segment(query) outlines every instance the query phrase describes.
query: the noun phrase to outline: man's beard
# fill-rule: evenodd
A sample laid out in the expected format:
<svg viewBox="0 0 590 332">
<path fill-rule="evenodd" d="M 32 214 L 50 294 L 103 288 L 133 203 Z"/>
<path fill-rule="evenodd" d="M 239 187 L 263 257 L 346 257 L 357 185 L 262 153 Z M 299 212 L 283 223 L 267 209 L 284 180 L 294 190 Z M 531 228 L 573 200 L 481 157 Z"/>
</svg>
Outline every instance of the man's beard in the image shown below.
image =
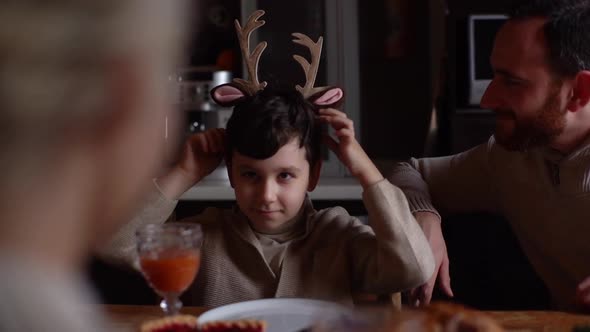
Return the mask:
<svg viewBox="0 0 590 332">
<path fill-rule="evenodd" d="M 519 119 L 511 110 L 499 110 L 496 112 L 505 115 L 510 114 L 515 122 L 515 128 L 509 133 L 502 133 L 499 122 L 497 122 L 496 127 L 495 139 L 500 145 L 509 150 L 514 151 L 524 151 L 536 147 L 549 145 L 552 141 L 564 131 L 565 125 L 565 117 L 566 109 L 561 109 L 558 91 L 554 90 L 548 97 L 544 105 L 536 113 L 534 118 Z"/>
</svg>

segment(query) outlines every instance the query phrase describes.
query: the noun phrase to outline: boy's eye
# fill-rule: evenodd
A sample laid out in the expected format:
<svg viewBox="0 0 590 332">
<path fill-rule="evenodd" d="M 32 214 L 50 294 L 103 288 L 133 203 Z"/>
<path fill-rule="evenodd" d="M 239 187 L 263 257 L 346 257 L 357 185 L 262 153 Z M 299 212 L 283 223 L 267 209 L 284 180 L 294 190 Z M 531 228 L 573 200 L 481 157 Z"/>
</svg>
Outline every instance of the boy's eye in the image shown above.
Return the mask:
<svg viewBox="0 0 590 332">
<path fill-rule="evenodd" d="M 252 171 L 246 171 L 241 174 L 242 177 L 251 179 L 256 177 L 256 173 Z"/>
<path fill-rule="evenodd" d="M 279 178 L 282 180 L 288 180 L 294 177 L 292 174 L 285 172 L 279 174 Z"/>
</svg>

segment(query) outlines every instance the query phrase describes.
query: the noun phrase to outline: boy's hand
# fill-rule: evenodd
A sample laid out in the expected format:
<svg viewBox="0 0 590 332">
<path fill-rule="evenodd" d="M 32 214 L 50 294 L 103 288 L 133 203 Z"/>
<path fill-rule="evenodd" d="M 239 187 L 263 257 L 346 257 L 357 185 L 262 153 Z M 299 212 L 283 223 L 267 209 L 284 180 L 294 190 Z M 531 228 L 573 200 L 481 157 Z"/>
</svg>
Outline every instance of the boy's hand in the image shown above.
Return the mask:
<svg viewBox="0 0 590 332">
<path fill-rule="evenodd" d="M 353 125 L 353 121 L 347 118 L 346 114 L 335 109 L 319 109 L 319 116 L 320 120 L 330 125 L 334 130 L 337 140 L 328 135 L 324 136 L 324 141 L 332 151 L 336 154 L 343 164 L 347 167 L 351 174 L 357 178 L 364 189 L 377 182 L 383 180 L 383 176 L 372 162 L 356 139 Z"/>
<path fill-rule="evenodd" d="M 209 129 L 201 133 L 195 134 L 189 137 L 185 143 L 181 156 L 177 164 L 165 175 L 157 179 L 158 185 L 166 197 L 173 199 L 177 199 L 186 191 L 218 167 L 223 158 L 225 143 L 225 130 L 220 128 Z"/>
</svg>

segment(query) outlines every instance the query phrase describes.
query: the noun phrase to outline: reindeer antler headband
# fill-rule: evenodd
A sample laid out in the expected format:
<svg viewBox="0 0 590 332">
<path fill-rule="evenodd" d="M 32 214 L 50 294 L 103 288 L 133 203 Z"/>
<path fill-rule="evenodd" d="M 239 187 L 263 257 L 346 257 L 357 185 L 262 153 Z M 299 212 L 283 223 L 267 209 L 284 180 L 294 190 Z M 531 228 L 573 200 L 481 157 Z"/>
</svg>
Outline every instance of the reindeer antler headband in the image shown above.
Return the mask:
<svg viewBox="0 0 590 332">
<path fill-rule="evenodd" d="M 248 80 L 238 78 L 234 79 L 232 83 L 225 84 L 214 88 L 211 92 L 212 98 L 219 104 L 226 107 L 234 106 L 243 98 L 247 96 L 252 96 L 262 90 L 267 86 L 267 82 L 259 82 L 258 73 L 258 66 L 260 58 L 267 45 L 265 41 L 260 42 L 250 54 L 250 36 L 252 32 L 265 24 L 265 20 L 257 20 L 266 13 L 262 10 L 257 10 L 249 16 L 243 28 L 237 19 L 235 24 L 240 46 L 248 74 Z M 299 55 L 293 55 L 293 57 L 302 67 L 305 73 L 306 81 L 305 86 L 296 85 L 296 88 L 304 97 L 313 103 L 320 106 L 327 107 L 333 106 L 341 101 L 343 96 L 342 89 L 335 87 L 314 87 L 315 81 L 319 67 L 320 58 L 323 42 L 321 35 L 316 42 L 304 34 L 300 33 L 292 33 L 294 38 L 293 42 L 307 47 L 311 53 L 311 62 Z"/>
<path fill-rule="evenodd" d="M 250 36 L 253 31 L 265 24 L 265 21 L 258 21 L 258 18 L 264 15 L 265 11 L 259 10 L 250 15 L 244 28 L 241 27 L 239 21 L 235 19 L 235 26 L 239 39 L 239 43 L 248 72 L 249 81 L 237 78 L 233 80 L 234 83 L 242 88 L 248 95 L 252 95 L 266 87 L 267 83 L 265 82 L 260 83 L 258 79 L 258 66 L 261 55 L 267 45 L 266 41 L 260 42 L 255 48 L 254 52 L 250 53 Z"/>
</svg>

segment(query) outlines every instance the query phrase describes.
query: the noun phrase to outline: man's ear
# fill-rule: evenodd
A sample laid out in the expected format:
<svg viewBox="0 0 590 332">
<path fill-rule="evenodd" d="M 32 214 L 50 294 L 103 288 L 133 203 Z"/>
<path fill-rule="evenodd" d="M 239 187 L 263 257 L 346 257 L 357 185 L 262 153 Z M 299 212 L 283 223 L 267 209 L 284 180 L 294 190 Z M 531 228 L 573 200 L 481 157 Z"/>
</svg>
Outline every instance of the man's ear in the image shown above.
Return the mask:
<svg viewBox="0 0 590 332">
<path fill-rule="evenodd" d="M 314 190 L 317 185 L 319 181 L 321 171 L 322 161 L 320 158 L 310 169 L 310 174 L 308 187 L 308 191 L 310 192 Z"/>
<path fill-rule="evenodd" d="M 573 81 L 573 94 L 567 106 L 567 109 L 572 112 L 575 112 L 589 105 L 590 101 L 590 71 L 584 70 L 578 73 Z"/>
</svg>

